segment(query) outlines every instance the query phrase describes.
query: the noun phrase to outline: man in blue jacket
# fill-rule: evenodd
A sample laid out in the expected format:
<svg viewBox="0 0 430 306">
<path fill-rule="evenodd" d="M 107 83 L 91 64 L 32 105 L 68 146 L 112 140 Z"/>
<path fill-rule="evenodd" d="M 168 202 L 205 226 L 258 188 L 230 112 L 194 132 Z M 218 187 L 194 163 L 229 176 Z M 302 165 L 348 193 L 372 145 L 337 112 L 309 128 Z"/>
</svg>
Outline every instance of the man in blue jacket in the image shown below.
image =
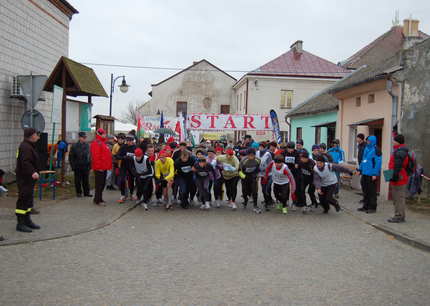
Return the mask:
<svg viewBox="0 0 430 306">
<path fill-rule="evenodd" d="M 380 175 L 381 171 L 382 159 L 382 155 L 381 151 L 377 147 L 377 140 L 376 136 L 368 136 L 367 143 L 362 156 L 362 160 L 359 167 L 359 171 L 362 175 L 361 180 L 361 184 L 363 189 L 364 199 L 363 206 L 357 210 L 369 213 L 375 213 L 377 208 L 377 180 Z"/>
</svg>

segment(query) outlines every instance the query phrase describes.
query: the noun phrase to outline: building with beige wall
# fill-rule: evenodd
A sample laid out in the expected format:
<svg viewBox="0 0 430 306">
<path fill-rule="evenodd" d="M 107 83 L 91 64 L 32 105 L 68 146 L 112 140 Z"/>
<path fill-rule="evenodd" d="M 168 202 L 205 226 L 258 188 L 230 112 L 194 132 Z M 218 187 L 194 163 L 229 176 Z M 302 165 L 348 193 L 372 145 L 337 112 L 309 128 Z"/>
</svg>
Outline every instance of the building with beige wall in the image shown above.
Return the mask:
<svg viewBox="0 0 430 306">
<path fill-rule="evenodd" d="M 232 93 L 232 87 L 236 79 L 212 64 L 206 60 L 201 60 L 166 79 L 158 83 L 152 85 L 152 91 L 149 93 L 152 98 L 140 107 L 141 114 L 151 116 L 161 112 L 166 116 L 176 116 L 180 113 L 230 113 L 231 109 Z"/>
<path fill-rule="evenodd" d="M 281 131 L 285 139 L 289 133 L 289 123 L 284 120 L 286 113 L 299 104 L 332 84 L 349 73 L 345 68 L 340 67 L 335 64 L 303 50 L 303 41 L 296 41 L 291 47 L 289 51 L 271 61 L 257 69 L 244 75 L 233 87 L 234 91 L 233 108 L 234 112 L 242 114 L 268 114 L 271 109 L 274 109 L 277 113 L 280 124 Z M 252 136 L 257 140 L 272 139 L 272 133 L 257 133 Z"/>
</svg>

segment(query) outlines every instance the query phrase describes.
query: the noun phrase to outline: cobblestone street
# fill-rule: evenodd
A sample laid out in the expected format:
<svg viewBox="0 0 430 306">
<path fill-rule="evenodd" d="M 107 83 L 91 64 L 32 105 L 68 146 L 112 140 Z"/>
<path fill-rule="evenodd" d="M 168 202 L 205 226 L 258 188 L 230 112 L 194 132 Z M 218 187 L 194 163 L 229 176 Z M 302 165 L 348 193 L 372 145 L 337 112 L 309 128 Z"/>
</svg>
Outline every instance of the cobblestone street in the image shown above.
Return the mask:
<svg viewBox="0 0 430 306">
<path fill-rule="evenodd" d="M 430 297 L 428 276 L 430 272 L 430 255 L 402 243 L 343 212 L 323 215 L 320 211 L 305 215 L 297 211 L 284 216 L 274 211 L 259 215 L 252 213 L 250 209 L 233 212 L 226 207 L 209 211 L 175 209 L 169 212 L 156 208 L 147 212 L 138 207 L 113 224 L 100 230 L 68 238 L 13 246 L 3 246 L 0 250 L 0 293 L 2 305 L 362 305 L 426 305 Z"/>
</svg>

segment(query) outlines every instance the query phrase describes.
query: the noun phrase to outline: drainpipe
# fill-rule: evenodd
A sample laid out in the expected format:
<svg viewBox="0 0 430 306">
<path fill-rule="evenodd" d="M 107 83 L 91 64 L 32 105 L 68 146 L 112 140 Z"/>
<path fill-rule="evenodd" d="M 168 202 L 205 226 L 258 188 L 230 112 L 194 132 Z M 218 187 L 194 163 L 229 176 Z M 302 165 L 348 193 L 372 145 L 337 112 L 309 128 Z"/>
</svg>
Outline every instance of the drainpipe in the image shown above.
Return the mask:
<svg viewBox="0 0 430 306">
<path fill-rule="evenodd" d="M 395 124 L 397 124 L 397 130 L 398 128 L 398 95 L 396 95 L 393 91 L 393 81 L 390 76 L 389 76 L 386 83 L 386 89 L 392 99 L 392 107 L 391 126 L 391 134 L 393 131 L 393 127 L 394 129 Z M 390 137 L 390 145 L 392 151 L 392 137 Z"/>
<path fill-rule="evenodd" d="M 249 87 L 249 78 L 247 78 L 246 86 L 246 90 L 245 105 L 245 114 L 248 114 L 248 103 Z"/>
</svg>

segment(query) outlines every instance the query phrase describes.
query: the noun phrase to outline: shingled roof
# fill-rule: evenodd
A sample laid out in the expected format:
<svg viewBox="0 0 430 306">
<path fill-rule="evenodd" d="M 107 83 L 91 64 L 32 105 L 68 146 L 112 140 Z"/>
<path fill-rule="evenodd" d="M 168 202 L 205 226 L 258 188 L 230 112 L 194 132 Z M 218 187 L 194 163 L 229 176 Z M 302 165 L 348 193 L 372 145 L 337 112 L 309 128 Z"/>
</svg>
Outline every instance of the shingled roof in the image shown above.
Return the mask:
<svg viewBox="0 0 430 306">
<path fill-rule="evenodd" d="M 44 90 L 51 92 L 53 91 L 53 85 L 62 86 L 62 72 L 64 67 L 66 71 L 66 94 L 72 96 L 99 96 L 106 97 L 108 96 L 95 73 L 91 68 L 74 61 L 66 57 L 62 56 L 55 67 L 45 84 Z"/>
<path fill-rule="evenodd" d="M 402 49 L 405 41 L 405 37 L 403 33 L 403 26 L 393 26 L 392 28 L 367 45 L 343 62 L 341 63 L 344 68 L 353 69 L 357 69 L 364 65 L 371 65 L 380 62 L 387 58 L 394 56 L 398 51 Z M 419 31 L 420 38 L 425 39 L 429 37 L 426 33 Z"/>
<path fill-rule="evenodd" d="M 321 78 L 341 78 L 349 73 L 348 70 L 331 62 L 304 50 L 297 52 L 292 49 L 290 50 L 255 70 L 248 73 L 248 75 L 257 75 L 280 76 L 314 77 Z"/>
<path fill-rule="evenodd" d="M 402 69 L 401 64 L 401 50 L 393 56 L 387 59 L 381 61 L 375 64 L 364 66 L 353 73 L 349 76 L 337 82 L 332 86 L 330 88 L 328 92 L 333 94 L 338 92 L 364 83 L 386 78 L 388 74 L 398 71 Z"/>
<path fill-rule="evenodd" d="M 338 100 L 332 95 L 328 93 L 328 89 L 318 93 L 302 103 L 297 106 L 292 110 L 286 114 L 286 117 L 295 117 L 300 116 L 311 115 L 324 112 L 336 111 L 338 108 Z"/>
</svg>

